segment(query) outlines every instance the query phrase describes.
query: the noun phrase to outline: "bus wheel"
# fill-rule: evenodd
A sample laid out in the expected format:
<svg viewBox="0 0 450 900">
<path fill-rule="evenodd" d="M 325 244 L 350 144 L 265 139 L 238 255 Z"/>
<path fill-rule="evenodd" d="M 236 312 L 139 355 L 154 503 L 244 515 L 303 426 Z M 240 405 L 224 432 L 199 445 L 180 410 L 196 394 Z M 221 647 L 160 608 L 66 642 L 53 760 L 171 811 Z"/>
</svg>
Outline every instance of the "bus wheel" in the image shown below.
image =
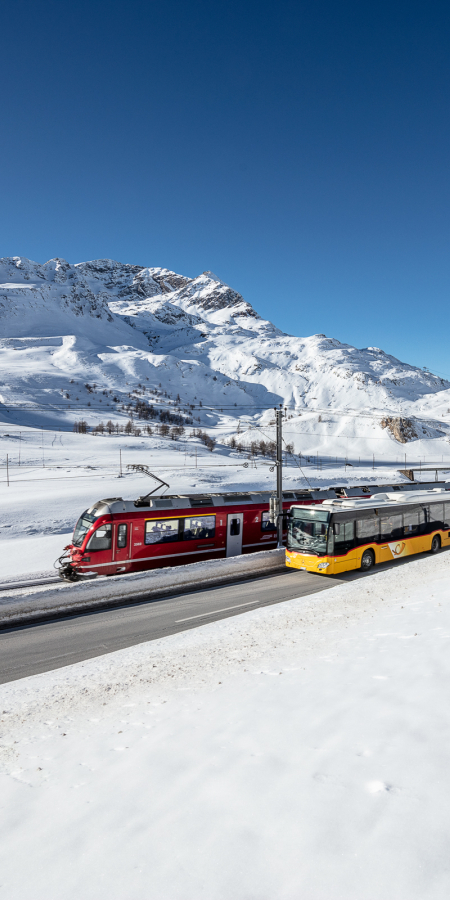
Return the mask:
<svg viewBox="0 0 450 900">
<path fill-rule="evenodd" d="M 361 561 L 361 571 L 367 571 L 375 564 L 375 559 L 373 551 L 369 549 L 369 550 L 364 551 Z"/>
<path fill-rule="evenodd" d="M 440 550 L 441 546 L 441 540 L 439 536 L 435 535 L 432 540 L 431 547 L 431 553 L 435 554 L 436 553 Z"/>
</svg>

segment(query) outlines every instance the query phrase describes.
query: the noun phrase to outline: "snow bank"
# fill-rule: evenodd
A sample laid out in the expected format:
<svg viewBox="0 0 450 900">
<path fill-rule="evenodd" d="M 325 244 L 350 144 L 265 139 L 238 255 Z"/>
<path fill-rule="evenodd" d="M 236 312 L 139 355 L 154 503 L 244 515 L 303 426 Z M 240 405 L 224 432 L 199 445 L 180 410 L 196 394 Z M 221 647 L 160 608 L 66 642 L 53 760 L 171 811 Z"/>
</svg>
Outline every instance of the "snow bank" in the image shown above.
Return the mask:
<svg viewBox="0 0 450 900">
<path fill-rule="evenodd" d="M 9 900 L 79 900 L 224 900 L 310 900 L 446 900 L 450 887 L 447 839 L 450 825 L 448 748 L 450 736 L 448 705 L 450 616 L 448 589 L 450 553 L 436 558 L 421 558 L 323 593 L 258 610 L 1 687 L 2 818 L 0 825 L 0 865 L 2 889 Z"/>
<path fill-rule="evenodd" d="M 90 581 L 73 584 L 64 582 L 40 587 L 13 589 L 0 593 L 0 623 L 4 625 L 43 617 L 66 611 L 75 612 L 153 596 L 160 596 L 175 591 L 208 586 L 241 578 L 254 573 L 264 573 L 284 569 L 284 549 L 264 551 L 227 559 L 211 560 L 183 566 L 169 567 L 141 573 L 110 578 L 100 577 Z"/>
</svg>

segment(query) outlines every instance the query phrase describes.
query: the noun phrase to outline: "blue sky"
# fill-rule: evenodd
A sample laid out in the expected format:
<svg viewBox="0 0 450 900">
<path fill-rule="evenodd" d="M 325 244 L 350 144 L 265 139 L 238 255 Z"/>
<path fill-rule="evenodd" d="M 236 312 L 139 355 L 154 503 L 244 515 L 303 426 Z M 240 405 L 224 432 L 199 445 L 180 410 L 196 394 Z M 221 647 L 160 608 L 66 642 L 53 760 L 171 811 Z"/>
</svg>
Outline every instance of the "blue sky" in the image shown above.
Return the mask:
<svg viewBox="0 0 450 900">
<path fill-rule="evenodd" d="M 258 311 L 286 331 L 300 335 L 322 332 L 360 347 L 379 346 L 406 361 L 449 375 L 449 68 L 450 6 L 443 2 L 340 2 L 187 0 L 67 3 L 63 0 L 12 0 L 2 10 L 0 170 L 1 199 L 0 256 L 23 255 L 39 261 L 60 255 L 72 262 L 102 257 L 151 266 L 166 266 L 191 277 L 209 268 L 241 292 Z"/>
</svg>

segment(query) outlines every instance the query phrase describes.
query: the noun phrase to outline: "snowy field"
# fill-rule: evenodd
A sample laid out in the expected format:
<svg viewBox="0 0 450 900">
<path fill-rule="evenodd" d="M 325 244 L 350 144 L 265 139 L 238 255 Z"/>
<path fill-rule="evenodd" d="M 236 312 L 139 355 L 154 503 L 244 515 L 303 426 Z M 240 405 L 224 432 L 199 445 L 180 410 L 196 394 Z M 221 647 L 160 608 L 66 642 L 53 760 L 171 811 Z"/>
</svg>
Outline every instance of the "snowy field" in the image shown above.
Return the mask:
<svg viewBox="0 0 450 900">
<path fill-rule="evenodd" d="M 1 687 L 1 760 L 0 895 L 10 900 L 250 900 L 446 900 L 450 891 L 448 836 L 450 825 L 448 748 L 450 739 L 448 688 L 450 673 L 449 552 L 435 557 L 424 556 L 321 593 L 277 605 Z"/>
<path fill-rule="evenodd" d="M 256 489 L 275 490 L 275 474 L 272 460 L 260 458 L 250 462 L 246 456 L 222 447 L 211 454 L 197 438 L 175 441 L 153 437 L 144 439 L 119 435 L 96 437 L 65 432 L 42 431 L 29 428 L 16 433 L 0 431 L 0 538 L 2 551 L 0 555 L 0 582 L 32 576 L 54 574 L 53 563 L 70 540 L 75 523 L 81 513 L 99 498 L 121 496 L 131 500 L 154 489 L 155 483 L 148 476 L 130 471 L 127 465 L 144 464 L 169 484 L 171 493 L 216 492 Z M 283 470 L 284 490 L 327 486 L 331 484 L 382 483 L 406 480 L 399 473 L 395 459 L 373 467 L 365 464 L 351 466 L 314 463 L 300 466 L 289 458 Z M 8 487 L 5 463 L 8 454 Z"/>
</svg>

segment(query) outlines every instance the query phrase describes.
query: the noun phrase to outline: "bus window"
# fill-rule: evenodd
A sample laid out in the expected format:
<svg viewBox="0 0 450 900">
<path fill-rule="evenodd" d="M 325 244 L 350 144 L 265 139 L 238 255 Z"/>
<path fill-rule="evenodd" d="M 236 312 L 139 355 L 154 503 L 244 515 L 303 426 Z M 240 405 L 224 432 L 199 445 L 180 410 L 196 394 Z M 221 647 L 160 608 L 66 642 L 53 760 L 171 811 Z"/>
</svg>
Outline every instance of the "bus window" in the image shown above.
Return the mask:
<svg viewBox="0 0 450 900">
<path fill-rule="evenodd" d="M 424 513 L 423 509 L 405 509 L 403 517 L 404 523 L 404 536 L 406 537 L 416 535 L 423 533 L 423 528 L 425 521 Z"/>
<path fill-rule="evenodd" d="M 450 503 L 445 503 L 444 506 L 444 528 L 450 528 Z"/>
<path fill-rule="evenodd" d="M 356 541 L 357 545 L 361 545 L 374 542 L 378 540 L 379 530 L 379 522 L 378 517 L 372 516 L 356 520 Z"/>
<path fill-rule="evenodd" d="M 443 504 L 436 504 L 432 503 L 434 504 L 430 504 L 429 511 L 429 520 L 432 530 L 437 529 L 443 528 L 444 522 L 444 517 Z"/>
<path fill-rule="evenodd" d="M 403 520 L 401 514 L 393 514 L 381 517 L 380 518 L 380 541 L 385 542 L 395 540 L 403 536 Z M 413 516 L 418 514 L 414 511 Z"/>
<path fill-rule="evenodd" d="M 179 519 L 156 519 L 154 520 L 147 520 L 145 524 L 145 544 L 152 544 L 169 542 L 173 542 L 179 540 Z"/>
<path fill-rule="evenodd" d="M 354 547 L 354 532 L 355 524 L 354 519 L 350 521 L 342 522 L 334 522 L 334 553 L 337 555 L 345 554 Z"/>
<path fill-rule="evenodd" d="M 328 523 L 330 514 L 319 507 L 314 508 L 302 507 L 293 507 L 293 514 L 288 523 L 288 532 L 287 545 L 288 549 L 297 550 L 306 550 L 318 555 L 322 555 L 326 553 L 327 547 L 327 537 Z"/>
</svg>

